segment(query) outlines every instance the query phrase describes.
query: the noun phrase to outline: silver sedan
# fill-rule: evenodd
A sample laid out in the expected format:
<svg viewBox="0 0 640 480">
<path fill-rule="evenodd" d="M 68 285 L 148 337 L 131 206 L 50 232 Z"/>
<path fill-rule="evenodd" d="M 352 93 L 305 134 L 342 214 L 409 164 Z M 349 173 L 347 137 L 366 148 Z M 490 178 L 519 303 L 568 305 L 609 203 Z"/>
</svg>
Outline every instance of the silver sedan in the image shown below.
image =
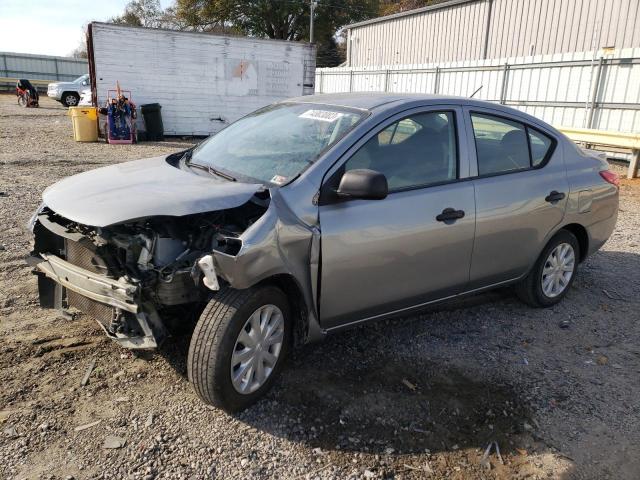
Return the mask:
<svg viewBox="0 0 640 480">
<path fill-rule="evenodd" d="M 580 263 L 604 244 L 614 229 L 618 208 L 618 180 L 604 161 L 581 150 L 553 127 L 525 113 L 499 105 L 464 98 L 387 94 L 344 94 L 301 97 L 265 107 L 241 119 L 194 148 L 165 157 L 118 164 L 70 177 L 48 188 L 32 222 L 36 242 L 31 261 L 38 276 L 43 307 L 78 308 L 96 318 L 111 338 L 128 348 L 155 348 L 173 329 L 197 318 L 188 357 L 188 374 L 202 400 L 229 410 L 243 409 L 261 397 L 272 384 L 291 347 L 364 322 L 410 312 L 438 302 L 505 285 L 514 285 L 517 295 L 530 306 L 547 307 L 560 301 L 570 289 Z"/>
</svg>

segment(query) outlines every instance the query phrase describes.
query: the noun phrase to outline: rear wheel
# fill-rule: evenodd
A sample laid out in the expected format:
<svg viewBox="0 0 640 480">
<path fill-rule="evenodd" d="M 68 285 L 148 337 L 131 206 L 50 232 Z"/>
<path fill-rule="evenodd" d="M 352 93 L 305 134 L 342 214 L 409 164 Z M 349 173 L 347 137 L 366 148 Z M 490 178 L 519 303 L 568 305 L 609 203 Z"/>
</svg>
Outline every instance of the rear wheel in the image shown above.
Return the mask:
<svg viewBox="0 0 640 480">
<path fill-rule="evenodd" d="M 80 98 L 78 94 L 74 92 L 65 92 L 62 96 L 62 102 L 65 106 L 70 107 L 78 105 L 79 99 Z"/>
<path fill-rule="evenodd" d="M 238 411 L 248 407 L 260 398 L 268 391 L 280 370 L 287 354 L 290 341 L 291 329 L 290 311 L 287 299 L 281 290 L 272 285 L 244 290 L 222 289 L 209 303 L 200 317 L 192 337 L 188 358 L 188 375 L 198 394 L 205 402 L 231 412 Z"/>
<path fill-rule="evenodd" d="M 552 238 L 543 251 L 529 275 L 516 286 L 516 293 L 520 299 L 531 306 L 540 307 L 546 307 L 556 304 L 564 297 L 574 281 L 580 256 L 579 244 L 575 236 L 570 231 L 562 230 Z"/>
</svg>

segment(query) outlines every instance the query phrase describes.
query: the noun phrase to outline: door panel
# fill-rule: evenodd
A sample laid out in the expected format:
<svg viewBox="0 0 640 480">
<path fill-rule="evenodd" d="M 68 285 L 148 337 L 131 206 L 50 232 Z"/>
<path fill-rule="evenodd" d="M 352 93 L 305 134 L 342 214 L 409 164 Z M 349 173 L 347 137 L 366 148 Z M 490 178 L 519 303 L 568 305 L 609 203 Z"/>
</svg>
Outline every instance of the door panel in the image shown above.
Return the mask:
<svg viewBox="0 0 640 480">
<path fill-rule="evenodd" d="M 484 137 L 476 138 L 479 163 L 485 160 L 484 169 L 517 168 L 523 161 L 518 155 L 519 142 L 524 142 L 524 152 L 531 148 L 533 167 L 548 162 L 541 168 L 525 169 L 474 180 L 476 207 L 476 228 L 469 288 L 473 289 L 517 278 L 526 273 L 543 248 L 549 234 L 563 219 L 569 188 L 560 148 L 554 150 L 550 157 L 543 160 L 545 145 L 542 134 L 533 130 L 510 128 L 508 124 L 503 125 L 505 131 L 500 131 L 501 127 L 490 124 L 490 120 L 482 119 L 473 126 L 487 129 Z M 563 199 L 548 202 L 547 197 L 554 191 L 566 194 Z M 527 135 L 531 135 L 533 148 L 527 146 Z M 552 148 L 550 139 L 545 148 Z M 504 151 L 508 152 L 507 158 L 501 155 Z M 484 172 L 480 164 L 477 171 Z"/>
<path fill-rule="evenodd" d="M 477 218 L 473 257 L 471 268 L 471 289 L 516 278 L 524 274 L 543 248 L 547 235 L 562 221 L 567 198 L 554 204 L 545 201 L 545 197 L 553 190 L 568 193 L 568 185 L 565 176 L 550 170 L 548 166 L 540 170 L 534 170 L 475 180 Z"/>
<path fill-rule="evenodd" d="M 319 211 L 322 234 L 322 261 L 320 311 L 323 327 L 330 328 L 352 321 L 404 308 L 462 292 L 468 281 L 475 225 L 473 185 L 469 181 L 395 193 L 382 200 L 358 200 L 322 206 Z M 446 207 L 465 211 L 464 218 L 444 223 L 435 219 Z"/>
<path fill-rule="evenodd" d="M 360 168 L 372 169 L 385 174 L 391 191 L 384 200 L 357 200 L 320 203 L 319 213 L 322 236 L 321 242 L 320 315 L 323 327 L 330 328 L 424 303 L 434 299 L 460 292 L 468 282 L 475 221 L 473 183 L 456 181 L 469 175 L 468 143 L 460 107 L 442 105 L 438 107 L 419 107 L 394 115 L 363 137 L 328 174 L 323 192 L 330 192 L 337 187 L 343 171 Z M 435 218 L 447 208 L 463 211 L 465 217 L 439 221 Z"/>
</svg>

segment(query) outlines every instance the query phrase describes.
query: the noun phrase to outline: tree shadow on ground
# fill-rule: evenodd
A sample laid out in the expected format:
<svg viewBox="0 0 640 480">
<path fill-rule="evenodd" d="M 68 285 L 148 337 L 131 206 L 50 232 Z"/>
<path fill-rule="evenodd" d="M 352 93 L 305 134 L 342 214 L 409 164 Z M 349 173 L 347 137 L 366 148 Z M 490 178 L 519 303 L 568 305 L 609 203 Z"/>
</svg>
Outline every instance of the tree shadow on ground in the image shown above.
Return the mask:
<svg viewBox="0 0 640 480">
<path fill-rule="evenodd" d="M 530 415 L 517 393 L 507 385 L 472 377 L 450 366 L 432 362 L 414 361 L 379 352 L 371 361 L 341 358 L 339 354 L 333 363 L 322 362 L 314 355 L 291 366 L 270 396 L 272 400 L 256 407 L 261 411 L 239 415 L 242 420 L 270 433 L 306 443 L 311 447 L 379 453 L 405 454 L 444 451 L 483 446 L 494 439 L 508 452 L 520 434 L 524 434 L 523 425 L 530 421 Z M 274 425 L 268 418 L 277 418 L 283 408 L 291 425 L 281 426 L 280 420 Z M 327 349 L 326 354 L 337 353 Z M 353 355 L 347 350 L 345 356 Z"/>
<path fill-rule="evenodd" d="M 238 419 L 268 433 L 304 443 L 313 448 L 349 450 L 376 453 L 406 454 L 484 446 L 495 439 L 506 453 L 520 444 L 519 437 L 528 433 L 523 430 L 524 423 L 531 423 L 530 415 L 519 396 L 509 385 L 464 372 L 452 366 L 409 356 L 399 356 L 386 347 L 375 348 L 381 332 L 370 326 L 363 326 L 349 333 L 339 334 L 320 344 L 305 346 L 296 352 L 267 398 L 248 410 L 237 415 Z M 186 360 L 190 338 L 188 334 L 170 340 L 160 353 L 182 375 L 186 378 Z M 496 300 L 509 294 L 509 290 L 500 290 L 467 298 L 456 304 L 443 304 L 428 311 L 439 311 L 469 307 Z M 391 320 L 386 336 L 401 335 L 406 319 Z"/>
</svg>

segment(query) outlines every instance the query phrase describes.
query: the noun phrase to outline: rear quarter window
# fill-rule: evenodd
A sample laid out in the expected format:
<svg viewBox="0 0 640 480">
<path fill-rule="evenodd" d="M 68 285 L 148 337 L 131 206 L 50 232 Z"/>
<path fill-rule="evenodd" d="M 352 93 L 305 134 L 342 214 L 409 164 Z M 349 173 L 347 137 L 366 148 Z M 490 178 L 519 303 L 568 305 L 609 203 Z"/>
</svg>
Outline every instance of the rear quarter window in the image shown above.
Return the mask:
<svg viewBox="0 0 640 480">
<path fill-rule="evenodd" d="M 551 137 L 518 121 L 487 114 L 475 112 L 471 114 L 478 164 L 478 174 L 482 176 L 519 171 L 537 167 L 543 164 L 552 151 L 555 143 Z"/>
<path fill-rule="evenodd" d="M 529 139 L 531 147 L 532 165 L 535 167 L 539 165 L 544 161 L 551 149 L 553 142 L 551 138 L 544 134 L 535 130 L 528 128 Z"/>
</svg>

